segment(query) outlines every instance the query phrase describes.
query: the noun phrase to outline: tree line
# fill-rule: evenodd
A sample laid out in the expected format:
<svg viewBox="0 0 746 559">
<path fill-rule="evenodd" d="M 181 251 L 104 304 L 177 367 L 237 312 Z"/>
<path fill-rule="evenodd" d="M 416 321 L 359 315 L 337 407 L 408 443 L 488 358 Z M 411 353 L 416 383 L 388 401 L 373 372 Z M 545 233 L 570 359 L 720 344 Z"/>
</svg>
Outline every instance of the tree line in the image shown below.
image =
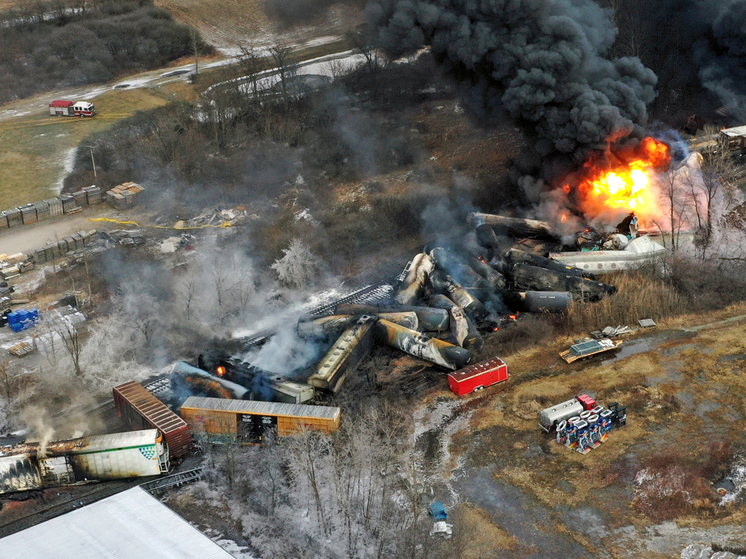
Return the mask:
<svg viewBox="0 0 746 559">
<path fill-rule="evenodd" d="M 57 88 L 105 82 L 123 74 L 161 67 L 173 60 L 198 52 L 205 53 L 212 49 L 190 27 L 176 23 L 167 12 L 154 6 L 151 0 L 126 1 L 114 0 L 64 2 L 58 1 L 29 3 L 21 8 L 3 13 L 0 22 L 0 104 Z"/>
</svg>

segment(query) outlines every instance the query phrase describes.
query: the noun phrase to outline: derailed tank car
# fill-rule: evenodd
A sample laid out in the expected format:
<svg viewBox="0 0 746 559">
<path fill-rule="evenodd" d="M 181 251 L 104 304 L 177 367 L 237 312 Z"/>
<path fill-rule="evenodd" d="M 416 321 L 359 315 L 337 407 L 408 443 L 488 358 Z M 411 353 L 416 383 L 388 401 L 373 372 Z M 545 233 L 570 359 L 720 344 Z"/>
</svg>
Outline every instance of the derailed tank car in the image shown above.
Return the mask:
<svg viewBox="0 0 746 559">
<path fill-rule="evenodd" d="M 315 429 L 325 433 L 336 431 L 340 423 L 341 410 L 337 407 L 302 405 L 241 400 L 230 400 L 190 396 L 182 405 L 180 413 L 195 434 L 203 434 L 209 442 L 252 444 L 261 443 L 264 438 L 272 434 L 281 437 L 292 435 L 306 429 Z"/>
<path fill-rule="evenodd" d="M 30 443 L 2 449 L 4 456 L 0 457 L 0 493 L 5 493 L 60 486 L 96 480 L 108 480 L 157 475 L 168 472 L 170 465 L 168 446 L 158 429 L 145 430 L 94 436 L 70 440 L 52 442 L 46 445 L 43 455 L 40 443 Z"/>
<path fill-rule="evenodd" d="M 118 414 L 132 429 L 156 428 L 162 432 L 167 443 L 172 458 L 177 458 L 187 453 L 191 447 L 192 441 L 188 426 L 184 420 L 172 411 L 162 402 L 140 384 L 132 381 L 113 388 L 113 396 Z"/>
<path fill-rule="evenodd" d="M 39 489 L 43 488 L 40 472 L 33 456 L 26 454 L 0 457 L 0 494 Z"/>
</svg>

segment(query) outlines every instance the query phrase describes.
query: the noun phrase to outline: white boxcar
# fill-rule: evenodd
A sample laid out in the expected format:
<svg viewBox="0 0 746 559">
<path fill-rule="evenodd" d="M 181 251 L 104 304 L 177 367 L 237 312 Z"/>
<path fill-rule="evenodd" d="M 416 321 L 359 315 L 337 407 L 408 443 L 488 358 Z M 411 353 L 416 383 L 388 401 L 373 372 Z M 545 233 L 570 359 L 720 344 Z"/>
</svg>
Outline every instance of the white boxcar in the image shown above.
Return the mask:
<svg viewBox="0 0 746 559">
<path fill-rule="evenodd" d="M 156 429 L 93 436 L 77 440 L 78 444 L 69 448 L 67 455 L 79 480 L 85 478 L 102 480 L 155 475 L 168 472 L 170 466 L 168 447 L 160 432 Z"/>
</svg>

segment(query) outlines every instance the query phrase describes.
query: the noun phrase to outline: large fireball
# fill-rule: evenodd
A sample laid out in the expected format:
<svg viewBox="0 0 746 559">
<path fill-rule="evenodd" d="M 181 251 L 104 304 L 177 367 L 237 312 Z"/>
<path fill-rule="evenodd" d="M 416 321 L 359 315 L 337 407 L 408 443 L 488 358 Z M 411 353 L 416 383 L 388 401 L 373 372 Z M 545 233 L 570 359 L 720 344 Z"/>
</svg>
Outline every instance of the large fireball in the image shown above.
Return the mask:
<svg viewBox="0 0 746 559">
<path fill-rule="evenodd" d="M 649 137 L 644 139 L 626 162 L 621 161 L 610 169 L 606 166 L 602 167 L 592 161 L 586 162 L 583 178 L 578 187 L 578 202 L 580 208 L 586 216 L 594 218 L 604 216 L 614 217 L 619 214 L 633 212 L 643 220 L 653 219 L 661 214 L 654 178 L 655 174 L 667 171 L 670 166 L 671 159 L 669 147 L 664 143 Z"/>
</svg>

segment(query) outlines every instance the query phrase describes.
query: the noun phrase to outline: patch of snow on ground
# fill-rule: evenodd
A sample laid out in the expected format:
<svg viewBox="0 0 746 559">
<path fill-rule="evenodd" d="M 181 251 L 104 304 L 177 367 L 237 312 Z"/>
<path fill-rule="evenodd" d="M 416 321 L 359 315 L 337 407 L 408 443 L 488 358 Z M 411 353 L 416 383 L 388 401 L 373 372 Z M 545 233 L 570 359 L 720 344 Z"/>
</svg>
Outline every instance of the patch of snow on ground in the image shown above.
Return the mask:
<svg viewBox="0 0 746 559">
<path fill-rule="evenodd" d="M 735 465 L 728 476 L 733 483 L 735 487 L 734 491 L 730 491 L 725 495 L 723 497 L 720 503 L 723 506 L 736 501 L 736 499 L 746 491 L 746 465 Z"/>
<path fill-rule="evenodd" d="M 65 152 L 62 158 L 63 160 L 63 172 L 61 177 L 55 186 L 54 192 L 55 196 L 60 194 L 64 185 L 64 180 L 68 174 L 73 170 L 77 148 L 73 147 L 65 151 Z"/>
<path fill-rule="evenodd" d="M 463 470 L 463 458 L 459 457 L 454 468 L 451 468 L 452 456 L 450 452 L 452 437 L 463 430 L 468 429 L 473 411 L 459 413 L 459 409 L 462 405 L 462 401 L 455 399 L 439 400 L 432 405 L 421 406 L 413 413 L 414 425 L 414 435 L 415 441 L 421 436 L 428 432 L 433 432 L 438 434 L 439 449 L 438 456 L 433 465 L 437 473 L 437 477 L 448 480 L 446 485 L 453 503 L 459 502 L 459 496 L 452 483 L 454 479 L 451 475 L 453 471 Z"/>
</svg>

